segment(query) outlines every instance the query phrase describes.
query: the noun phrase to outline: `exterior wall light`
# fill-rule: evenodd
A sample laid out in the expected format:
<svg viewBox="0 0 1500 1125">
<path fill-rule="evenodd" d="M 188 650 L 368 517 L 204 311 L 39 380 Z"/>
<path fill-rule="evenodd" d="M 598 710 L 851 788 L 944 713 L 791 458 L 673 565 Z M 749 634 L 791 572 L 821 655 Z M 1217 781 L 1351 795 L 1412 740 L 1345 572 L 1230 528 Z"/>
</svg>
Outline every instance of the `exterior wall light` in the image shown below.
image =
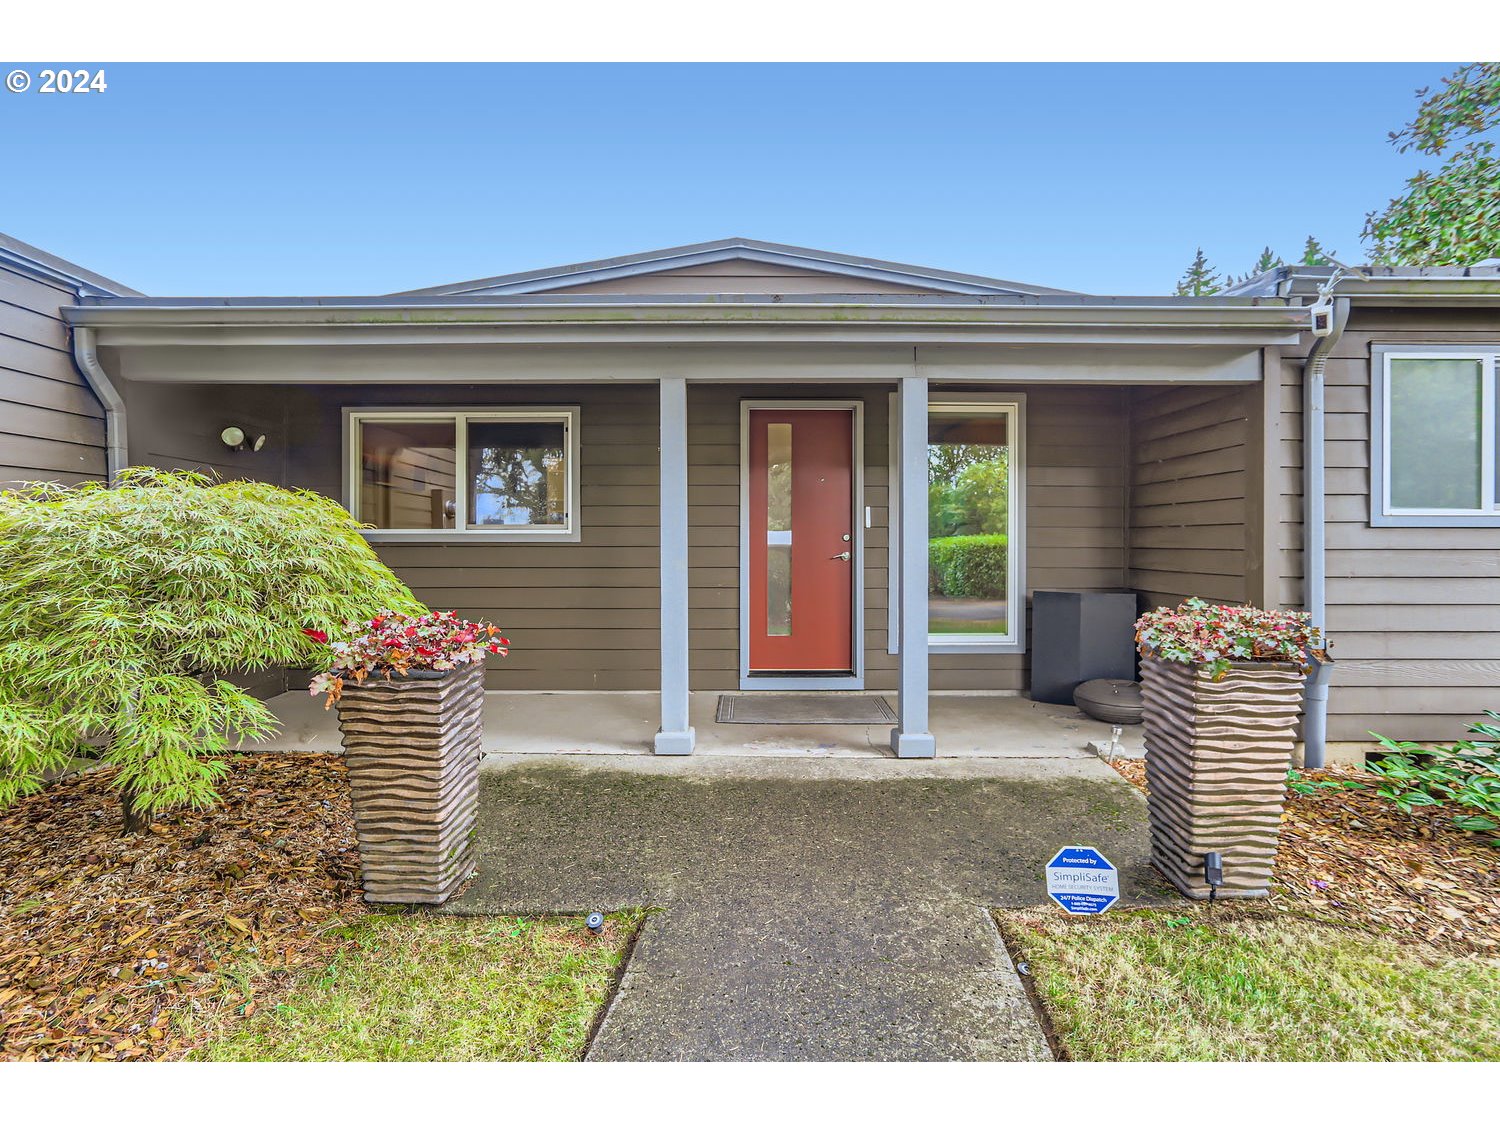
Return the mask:
<svg viewBox="0 0 1500 1125">
<path fill-rule="evenodd" d="M 230 450 L 256 452 L 261 450 L 266 440 L 266 435 L 262 434 L 250 439 L 242 428 L 235 426 L 228 426 L 221 431 L 220 439 Z"/>
</svg>

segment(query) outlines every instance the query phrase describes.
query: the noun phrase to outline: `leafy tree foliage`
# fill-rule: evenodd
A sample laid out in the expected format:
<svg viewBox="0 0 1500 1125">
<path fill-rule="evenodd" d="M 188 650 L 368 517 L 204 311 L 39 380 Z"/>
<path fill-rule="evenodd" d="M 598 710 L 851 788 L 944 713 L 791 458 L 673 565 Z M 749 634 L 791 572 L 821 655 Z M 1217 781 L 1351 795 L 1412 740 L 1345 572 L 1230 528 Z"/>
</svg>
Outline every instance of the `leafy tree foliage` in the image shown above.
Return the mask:
<svg viewBox="0 0 1500 1125">
<path fill-rule="evenodd" d="M 65 766 L 85 743 L 98 743 L 103 762 L 121 767 L 113 783 L 121 790 L 127 829 L 141 829 L 154 812 L 179 805 L 210 805 L 228 764 L 222 753 L 233 742 L 268 738 L 276 723 L 268 709 L 229 680 L 233 673 L 326 661 L 327 648 L 303 630 L 335 631 L 347 620 L 367 618 L 385 609 L 420 613 L 424 608 L 376 557 L 348 512 L 324 496 L 247 481 L 217 483 L 199 474 L 139 468 L 124 471 L 116 488 L 93 482 L 72 488 L 43 484 L 0 494 L 0 807 L 40 787 L 45 776 Z"/>
<path fill-rule="evenodd" d="M 523 429 L 512 422 L 493 427 L 500 433 L 470 450 L 477 455 L 474 476 L 476 518 L 496 522 L 508 522 L 512 513 L 523 517 L 522 521 L 535 525 L 559 523 L 564 521 L 561 470 L 566 450 L 560 445 L 550 444 L 553 429 L 560 438 L 562 427 L 538 424 Z M 477 423 L 470 428 L 471 437 L 483 427 Z"/>
<path fill-rule="evenodd" d="M 929 448 L 929 536 L 934 537 L 1004 532 L 1008 529 L 1009 471 L 1007 450 L 977 445 L 934 445 Z"/>
<path fill-rule="evenodd" d="M 1417 91 L 1417 96 L 1424 99 L 1414 120 L 1389 136 L 1391 141 L 1402 153 L 1414 149 L 1425 154 L 1440 155 L 1453 140 L 1484 132 L 1500 123 L 1500 62 L 1469 63 L 1445 78 L 1443 90 L 1433 95 L 1428 87 Z"/>
<path fill-rule="evenodd" d="M 1453 150 L 1436 172 L 1421 170 L 1407 181 L 1405 193 L 1392 199 L 1383 212 L 1368 214 L 1363 235 L 1372 245 L 1371 259 L 1385 265 L 1465 265 L 1500 255 L 1500 160 L 1490 139 L 1475 139 Z M 1441 156 L 1457 141 L 1478 137 L 1500 126 L 1500 63 L 1469 63 L 1445 78 L 1441 91 L 1418 90 L 1423 100 L 1414 119 L 1389 137 L 1398 150 Z"/>
<path fill-rule="evenodd" d="M 1223 287 L 1223 280 L 1208 262 L 1201 247 L 1196 252 L 1194 259 L 1178 283 L 1175 292 L 1177 296 L 1209 296 L 1219 293 Z"/>
</svg>

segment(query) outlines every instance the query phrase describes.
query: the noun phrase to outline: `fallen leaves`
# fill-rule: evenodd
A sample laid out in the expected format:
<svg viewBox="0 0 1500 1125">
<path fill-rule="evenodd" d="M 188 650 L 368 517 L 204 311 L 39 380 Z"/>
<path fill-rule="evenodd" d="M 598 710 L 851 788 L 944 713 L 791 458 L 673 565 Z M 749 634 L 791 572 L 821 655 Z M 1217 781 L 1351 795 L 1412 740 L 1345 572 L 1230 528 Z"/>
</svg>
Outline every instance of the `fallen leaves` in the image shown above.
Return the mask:
<svg viewBox="0 0 1500 1125">
<path fill-rule="evenodd" d="M 1490 956 L 1500 954 L 1500 849 L 1490 845 L 1482 835 L 1459 830 L 1448 823 L 1452 813 L 1437 807 L 1405 813 L 1367 788 L 1319 789 L 1310 795 L 1289 791 L 1274 874 L 1276 897 L 1283 904 L 1293 903 L 1319 917 L 1377 930 L 1397 940 L 1421 942 L 1444 949 Z M 1370 774 L 1354 770 L 1298 770 L 1303 781 L 1355 781 L 1372 779 Z M 1110 764 L 1135 786 L 1146 789 L 1144 761 L 1118 759 Z"/>
<path fill-rule="evenodd" d="M 215 808 L 165 815 L 147 834 L 120 836 L 120 807 L 106 770 L 60 781 L 0 814 L 0 1059 L 171 1058 L 193 1045 L 190 1015 L 227 1002 L 250 1011 L 257 1001 L 242 978 L 227 992 L 223 967 L 252 962 L 277 972 L 328 956 L 343 940 L 330 930 L 359 913 L 357 852 L 342 759 L 322 755 L 254 753 L 235 757 Z"/>
</svg>

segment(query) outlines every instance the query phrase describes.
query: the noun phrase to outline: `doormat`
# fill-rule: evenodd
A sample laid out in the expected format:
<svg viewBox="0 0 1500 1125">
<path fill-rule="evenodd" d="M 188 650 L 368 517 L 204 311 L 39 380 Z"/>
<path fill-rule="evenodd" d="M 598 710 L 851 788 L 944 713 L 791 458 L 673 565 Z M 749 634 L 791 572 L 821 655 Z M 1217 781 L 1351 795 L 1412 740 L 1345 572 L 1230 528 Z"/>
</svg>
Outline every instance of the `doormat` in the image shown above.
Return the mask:
<svg viewBox="0 0 1500 1125">
<path fill-rule="evenodd" d="M 719 698 L 716 719 L 718 723 L 770 725 L 830 725 L 835 724 L 868 725 L 895 724 L 898 716 L 881 696 L 875 695 L 751 692 L 739 694 L 722 694 Z"/>
</svg>

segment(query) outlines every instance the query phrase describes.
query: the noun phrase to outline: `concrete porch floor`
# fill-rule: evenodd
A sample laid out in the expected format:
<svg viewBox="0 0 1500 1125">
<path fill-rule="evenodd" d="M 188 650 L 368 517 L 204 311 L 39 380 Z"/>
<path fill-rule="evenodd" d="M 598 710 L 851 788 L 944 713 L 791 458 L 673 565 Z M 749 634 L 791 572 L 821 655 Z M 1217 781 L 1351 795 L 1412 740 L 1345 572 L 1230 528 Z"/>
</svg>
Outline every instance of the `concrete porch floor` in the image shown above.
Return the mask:
<svg viewBox="0 0 1500 1125">
<path fill-rule="evenodd" d="M 551 693 L 541 692 L 487 692 L 483 713 L 485 755 L 652 755 L 652 741 L 659 722 L 658 696 L 652 692 Z M 1092 758 L 1089 742 L 1110 742 L 1111 725 L 1091 720 L 1073 707 L 1037 703 L 1016 695 L 934 694 L 930 701 L 931 728 L 941 757 L 996 758 Z M 690 715 L 697 737 L 695 754 L 729 756 L 895 758 L 889 747 L 890 725 L 776 725 L 720 724 L 715 718 L 720 691 L 691 694 Z M 321 699 L 290 691 L 268 701 L 281 723 L 281 734 L 261 749 L 336 752 L 340 749 L 336 716 Z M 1121 749 L 1128 756 L 1140 756 L 1143 734 L 1141 726 L 1124 727 Z M 894 708 L 894 695 L 885 696 Z"/>
</svg>

